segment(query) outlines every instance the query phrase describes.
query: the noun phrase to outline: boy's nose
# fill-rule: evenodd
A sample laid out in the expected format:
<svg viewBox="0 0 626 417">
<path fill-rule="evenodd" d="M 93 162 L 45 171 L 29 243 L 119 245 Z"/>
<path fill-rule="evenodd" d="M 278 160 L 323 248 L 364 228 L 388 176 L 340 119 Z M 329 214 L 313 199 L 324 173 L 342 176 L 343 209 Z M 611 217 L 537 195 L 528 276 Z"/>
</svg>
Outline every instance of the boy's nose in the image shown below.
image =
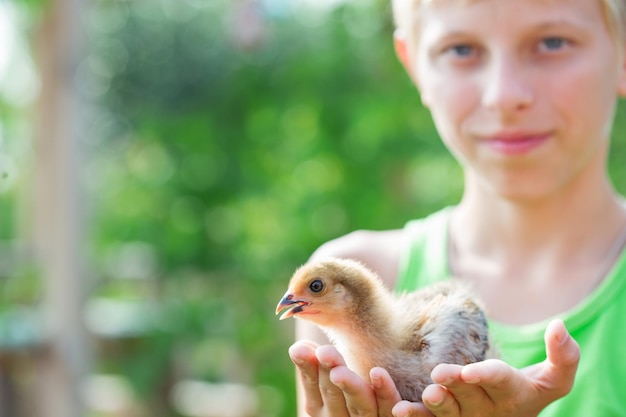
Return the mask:
<svg viewBox="0 0 626 417">
<path fill-rule="evenodd" d="M 494 57 L 488 65 L 483 87 L 483 106 L 489 110 L 501 113 L 504 115 L 509 114 L 516 113 L 529 107 L 534 102 L 534 94 L 533 90 L 522 65 L 517 64 L 515 60 L 503 57 Z"/>
</svg>

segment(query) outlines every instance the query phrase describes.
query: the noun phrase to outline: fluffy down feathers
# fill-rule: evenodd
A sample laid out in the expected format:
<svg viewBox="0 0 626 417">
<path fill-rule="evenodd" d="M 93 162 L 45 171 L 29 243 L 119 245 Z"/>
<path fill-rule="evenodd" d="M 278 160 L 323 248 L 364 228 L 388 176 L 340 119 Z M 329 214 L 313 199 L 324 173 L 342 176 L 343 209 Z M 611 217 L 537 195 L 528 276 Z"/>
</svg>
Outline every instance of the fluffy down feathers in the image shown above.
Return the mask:
<svg viewBox="0 0 626 417">
<path fill-rule="evenodd" d="M 296 271 L 289 284 L 289 289 L 276 307 L 276 313 L 283 312 L 281 319 L 294 316 L 317 324 L 326 334 L 344 357 L 348 367 L 368 381 L 370 368 L 377 366 L 385 368 L 391 375 L 403 399 L 413 401 L 421 401 L 422 390 L 431 383 L 430 372 L 439 363 L 466 364 L 486 359 L 489 351 L 489 340 L 487 324 L 484 313 L 466 289 L 456 281 L 449 281 L 414 292 L 397 295 L 390 293 L 375 274 L 357 262 L 343 259 L 330 259 L 319 262 L 306 264 Z"/>
</svg>

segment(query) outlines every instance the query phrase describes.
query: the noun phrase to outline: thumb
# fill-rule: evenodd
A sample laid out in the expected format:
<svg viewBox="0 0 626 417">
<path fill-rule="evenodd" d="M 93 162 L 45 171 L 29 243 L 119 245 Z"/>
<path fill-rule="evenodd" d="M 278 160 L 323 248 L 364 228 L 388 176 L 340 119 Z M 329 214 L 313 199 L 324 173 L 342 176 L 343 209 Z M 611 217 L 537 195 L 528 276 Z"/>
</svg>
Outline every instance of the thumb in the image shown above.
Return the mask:
<svg viewBox="0 0 626 417">
<path fill-rule="evenodd" d="M 580 357 L 580 349 L 578 344 L 568 332 L 562 320 L 557 319 L 550 322 L 545 331 L 545 339 L 547 359 L 544 363 L 545 367 L 545 374 L 541 380 L 548 383 L 547 387 L 557 392 L 561 396 L 567 394 L 572 388 Z"/>
</svg>

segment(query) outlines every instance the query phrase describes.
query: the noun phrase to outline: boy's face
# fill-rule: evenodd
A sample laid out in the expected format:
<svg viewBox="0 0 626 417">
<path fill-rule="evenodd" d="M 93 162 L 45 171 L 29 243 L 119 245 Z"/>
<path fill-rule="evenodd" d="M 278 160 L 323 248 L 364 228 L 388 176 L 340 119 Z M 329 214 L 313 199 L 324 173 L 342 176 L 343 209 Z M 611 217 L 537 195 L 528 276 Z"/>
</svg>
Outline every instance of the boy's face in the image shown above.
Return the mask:
<svg viewBox="0 0 626 417">
<path fill-rule="evenodd" d="M 580 173 L 603 171 L 606 150 L 617 94 L 626 90 L 625 64 L 618 54 L 602 14 L 600 0 L 477 0 L 468 2 L 455 0 L 431 0 L 421 6 L 415 53 L 410 64 L 425 104 L 429 107 L 443 140 L 465 167 L 468 180 L 474 179 L 499 193 L 514 198 L 536 198 L 572 183 L 572 179 L 589 177 Z"/>
</svg>

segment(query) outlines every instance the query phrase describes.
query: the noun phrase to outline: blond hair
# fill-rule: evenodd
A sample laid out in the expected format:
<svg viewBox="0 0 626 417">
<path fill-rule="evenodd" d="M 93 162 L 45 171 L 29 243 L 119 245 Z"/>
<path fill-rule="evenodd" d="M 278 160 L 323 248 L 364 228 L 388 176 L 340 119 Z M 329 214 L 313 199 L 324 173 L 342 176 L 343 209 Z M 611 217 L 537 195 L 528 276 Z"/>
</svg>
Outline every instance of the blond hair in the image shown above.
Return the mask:
<svg viewBox="0 0 626 417">
<path fill-rule="evenodd" d="M 612 35 L 618 40 L 626 41 L 626 0 L 600 0 L 602 4 L 604 16 Z M 414 24 L 417 11 L 422 1 L 420 0 L 392 0 L 393 16 L 396 27 L 404 31 L 406 35 L 414 34 Z M 424 0 L 428 2 L 433 0 Z"/>
</svg>

